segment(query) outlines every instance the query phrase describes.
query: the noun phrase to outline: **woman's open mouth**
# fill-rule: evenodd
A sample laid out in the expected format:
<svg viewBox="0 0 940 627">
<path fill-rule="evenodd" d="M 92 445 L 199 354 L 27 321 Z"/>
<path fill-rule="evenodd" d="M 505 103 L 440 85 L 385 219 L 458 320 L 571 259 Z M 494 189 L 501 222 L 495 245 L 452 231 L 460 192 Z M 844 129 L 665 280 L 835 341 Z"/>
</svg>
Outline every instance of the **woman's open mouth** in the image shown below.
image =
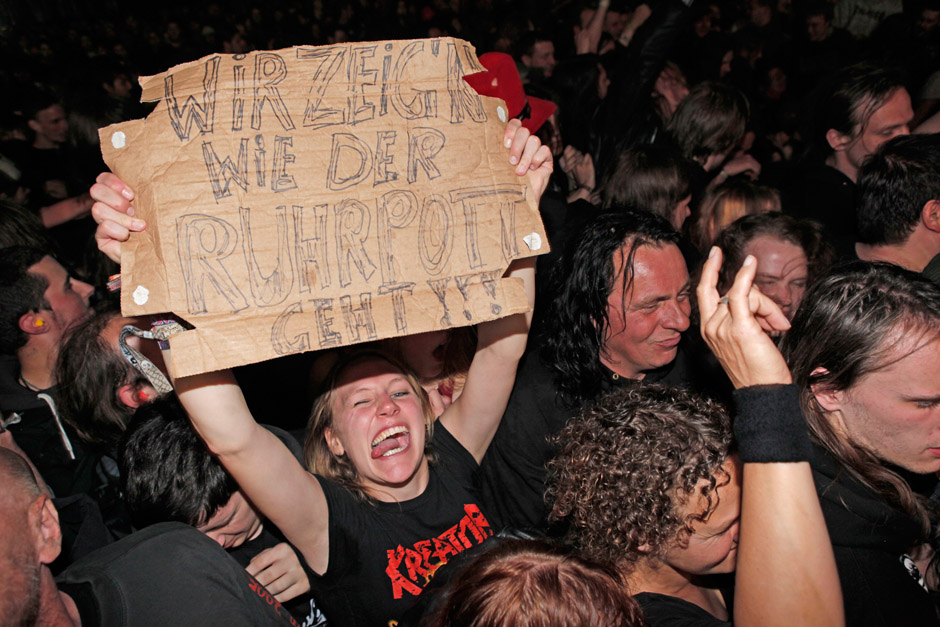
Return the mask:
<svg viewBox="0 0 940 627">
<path fill-rule="evenodd" d="M 401 452 L 407 449 L 410 444 L 410 434 L 408 428 L 403 425 L 393 427 L 389 428 L 379 433 L 372 442 L 372 448 L 371 457 L 374 459 L 382 457 L 387 457 Z"/>
</svg>

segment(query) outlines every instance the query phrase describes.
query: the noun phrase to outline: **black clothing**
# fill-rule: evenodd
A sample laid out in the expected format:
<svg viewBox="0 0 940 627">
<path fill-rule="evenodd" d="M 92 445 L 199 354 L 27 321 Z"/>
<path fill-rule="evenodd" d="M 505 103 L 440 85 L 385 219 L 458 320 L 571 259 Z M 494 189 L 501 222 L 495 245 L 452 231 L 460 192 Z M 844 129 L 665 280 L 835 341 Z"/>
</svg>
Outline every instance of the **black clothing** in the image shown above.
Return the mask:
<svg viewBox="0 0 940 627">
<path fill-rule="evenodd" d="M 650 627 L 728 627 L 733 623 L 719 620 L 702 608 L 690 602 L 680 598 L 656 593 L 642 592 L 634 596 L 645 616 Z M 733 605 L 727 602 L 731 596 L 723 593 L 730 614 Z"/>
<path fill-rule="evenodd" d="M 55 496 L 60 498 L 85 493 L 97 503 L 106 525 L 115 538 L 122 537 L 131 532 L 130 520 L 124 505 L 116 463 L 111 457 L 92 450 L 82 443 L 74 429 L 59 418 L 54 410 L 53 388 L 35 392 L 19 384 L 19 361 L 13 356 L 0 356 L 0 410 L 6 418 L 14 412 L 20 415 L 20 422 L 7 426 L 17 444 L 33 463 Z"/>
<path fill-rule="evenodd" d="M 555 448 L 549 442 L 579 410 L 581 406 L 568 406 L 560 397 L 554 379 L 556 373 L 544 364 L 536 348 L 526 353 L 520 365 L 513 390 L 501 423 L 481 465 L 480 488 L 485 511 L 503 526 L 529 530 L 545 530 L 548 511 L 544 502 L 546 471 L 545 464 L 554 456 Z M 617 375 L 609 371 L 598 396 L 621 386 L 646 382 L 657 382 L 685 387 L 693 380 L 690 358 L 681 344 L 676 359 L 669 365 L 651 372 L 640 382 Z M 529 342 L 538 348 L 540 342 Z"/>
<path fill-rule="evenodd" d="M 793 79 L 792 83 L 793 93 L 801 96 L 812 92 L 824 77 L 831 75 L 839 69 L 851 63 L 857 56 L 858 43 L 847 30 L 835 28 L 825 40 L 817 42 L 802 40 L 795 44 L 793 57 L 794 72 L 788 73 L 788 88 L 791 84 L 789 78 Z"/>
<path fill-rule="evenodd" d="M 64 498 L 55 498 L 53 502 L 59 517 L 59 524 L 62 538 L 61 553 L 49 567 L 55 577 L 73 563 L 96 550 L 109 544 L 115 539 L 105 523 L 97 503 L 85 494 L 79 494 Z"/>
<path fill-rule="evenodd" d="M 4 145 L 4 154 L 14 162 L 23 175 L 18 184 L 30 190 L 27 201 L 29 208 L 37 212 L 40 208 L 52 205 L 60 201 L 87 193 L 102 165 L 97 148 L 91 158 L 82 155 L 80 151 L 66 146 L 47 149 L 38 149 L 23 142 L 10 142 Z M 80 267 L 89 241 L 93 239 L 97 223 L 89 216 L 71 220 L 48 229 L 48 235 L 57 247 L 57 255 L 67 266 Z"/>
<path fill-rule="evenodd" d="M 0 361 L 0 409 L 5 417 L 16 411 L 22 418 L 19 423 L 8 426 L 17 443 L 35 465 L 46 482 L 57 497 L 64 497 L 79 493 L 94 495 L 95 490 L 100 484 L 96 472 L 97 458 L 84 447 L 71 427 L 58 420 L 47 402 L 38 396 L 41 392 L 52 397 L 52 388 L 36 393 L 19 384 L 19 361 L 13 356 L 1 356 Z"/>
<path fill-rule="evenodd" d="M 312 575 L 310 581 L 313 594 L 332 625 L 385 625 L 400 618 L 413 605 L 439 569 L 465 550 L 478 546 L 494 534 L 472 491 L 474 474 L 478 467 L 472 455 L 438 422 L 434 427 L 432 446 L 439 454 L 439 461 L 431 466 L 428 485 L 422 494 L 411 500 L 393 503 L 362 500 L 340 485 L 328 479 L 317 477 L 327 500 L 329 515 L 329 554 L 327 571 L 320 576 Z"/>
<path fill-rule="evenodd" d="M 272 548 L 286 541 L 277 528 L 269 523 L 262 527 L 261 533 L 255 538 L 227 551 L 230 556 L 241 566 L 245 568 L 249 565 L 252 559 L 265 550 Z M 316 605 L 313 597 L 309 592 L 284 603 L 284 607 L 305 627 L 313 627 L 327 624 L 325 618 Z M 291 545 L 302 566 L 304 566 L 309 580 L 311 574 L 302 555 Z"/>
<path fill-rule="evenodd" d="M 799 403 L 800 394 L 798 386 L 794 384 L 782 385 L 764 385 L 747 387 L 734 391 L 734 433 L 740 460 L 745 463 L 785 463 L 808 462 L 812 456 L 812 446 Z"/>
<path fill-rule="evenodd" d="M 267 625 L 298 625 L 280 603 L 238 564 L 215 542 L 189 525 L 173 522 L 150 526 L 81 559 L 57 578 L 58 589 L 70 595 L 77 605 L 83 626 L 121 627 L 164 627 L 170 625 L 224 625 L 253 627 Z"/>
<path fill-rule="evenodd" d="M 934 256 L 924 269 L 921 274 L 935 283 L 940 284 L 940 254 Z"/>
<path fill-rule="evenodd" d="M 929 594 L 909 572 L 904 559 L 911 548 L 922 541 L 919 525 L 905 514 L 892 506 L 852 477 L 825 448 L 815 445 L 812 464 L 813 475 L 829 534 L 832 541 L 844 599 L 846 624 L 852 626 L 886 627 L 901 624 L 925 626 L 940 625 L 936 608 Z"/>
<path fill-rule="evenodd" d="M 13 142 L 3 144 L 4 152 L 17 166 L 23 175 L 19 183 L 30 190 L 29 204 L 36 208 L 49 205 L 63 199 L 87 192 L 94 179 L 94 173 L 75 167 L 82 162 L 75 151 L 67 147 L 44 149 L 38 149 L 24 142 Z M 47 184 L 54 181 L 59 189 L 47 189 Z"/>
<path fill-rule="evenodd" d="M 784 212 L 797 218 L 814 220 L 822 224 L 826 241 L 832 245 L 839 259 L 844 261 L 856 259 L 855 249 L 856 235 L 856 185 L 840 171 L 827 165 L 821 163 L 799 169 L 791 179 L 785 182 L 781 189 L 782 207 Z"/>
<path fill-rule="evenodd" d="M 690 13 L 685 4 L 676 0 L 668 0 L 656 5 L 650 17 L 637 31 L 629 47 L 625 48 L 617 44 L 614 51 L 604 55 L 603 60 L 611 82 L 607 97 L 603 100 L 596 116 L 594 160 L 598 185 L 606 182 L 616 164 L 619 152 L 639 143 L 651 143 L 662 131 L 662 122 L 654 111 L 651 91 L 676 42 L 689 20 Z"/>
</svg>

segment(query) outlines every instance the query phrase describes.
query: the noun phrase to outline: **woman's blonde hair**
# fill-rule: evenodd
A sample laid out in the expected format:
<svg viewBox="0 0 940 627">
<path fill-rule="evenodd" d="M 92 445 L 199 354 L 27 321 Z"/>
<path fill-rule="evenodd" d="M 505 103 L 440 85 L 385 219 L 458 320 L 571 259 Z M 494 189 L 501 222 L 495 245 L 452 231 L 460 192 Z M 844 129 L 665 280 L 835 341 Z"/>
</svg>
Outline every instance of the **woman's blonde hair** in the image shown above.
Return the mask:
<svg viewBox="0 0 940 627">
<path fill-rule="evenodd" d="M 329 448 L 326 437 L 326 430 L 334 428 L 334 419 L 333 408 L 338 381 L 344 372 L 354 365 L 363 361 L 377 360 L 386 362 L 402 373 L 419 399 L 425 421 L 426 433 L 424 453 L 431 463 L 434 459 L 430 444 L 435 417 L 427 395 L 416 377 L 404 364 L 387 354 L 374 350 L 355 352 L 341 359 L 333 366 L 324 383 L 323 389 L 314 402 L 309 421 L 304 448 L 304 462 L 309 471 L 342 484 L 354 494 L 366 500 L 370 498 L 363 487 L 357 470 L 347 455 L 336 456 Z"/>
</svg>

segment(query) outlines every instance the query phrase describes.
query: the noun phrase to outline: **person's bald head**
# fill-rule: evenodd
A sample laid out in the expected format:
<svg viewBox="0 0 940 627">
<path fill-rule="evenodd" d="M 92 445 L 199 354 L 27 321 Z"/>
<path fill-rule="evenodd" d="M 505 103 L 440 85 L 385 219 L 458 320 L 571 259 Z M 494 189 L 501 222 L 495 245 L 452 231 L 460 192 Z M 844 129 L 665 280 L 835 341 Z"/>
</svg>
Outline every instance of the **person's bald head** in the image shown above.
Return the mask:
<svg viewBox="0 0 940 627">
<path fill-rule="evenodd" d="M 0 572 L 4 573 L 5 592 L 0 597 L 0 615 L 12 625 L 33 625 L 39 616 L 44 565 L 51 563 L 60 552 L 61 540 L 57 514 L 51 500 L 42 493 L 29 466 L 20 455 L 0 446 L 0 530 Z M 46 579 L 51 580 L 51 575 L 46 575 Z"/>
<path fill-rule="evenodd" d="M 11 450 L 0 447 L 0 490 L 0 494 L 3 498 L 3 504 L 4 510 L 8 507 L 7 502 L 11 497 L 20 497 L 27 498 L 30 502 L 42 493 L 29 466 L 22 456 Z"/>
</svg>

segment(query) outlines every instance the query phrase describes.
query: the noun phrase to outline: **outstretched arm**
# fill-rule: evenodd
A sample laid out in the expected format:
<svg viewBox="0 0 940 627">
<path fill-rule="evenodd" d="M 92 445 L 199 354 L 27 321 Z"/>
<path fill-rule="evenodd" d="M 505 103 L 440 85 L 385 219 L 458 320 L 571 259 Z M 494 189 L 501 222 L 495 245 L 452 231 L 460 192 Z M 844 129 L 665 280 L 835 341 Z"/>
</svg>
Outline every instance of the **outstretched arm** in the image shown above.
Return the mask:
<svg viewBox="0 0 940 627">
<path fill-rule="evenodd" d="M 240 388 L 228 370 L 175 379 L 174 387 L 196 430 L 246 495 L 304 556 L 309 566 L 316 572 L 325 572 L 328 562 L 328 510 L 326 500 L 318 481 L 302 467 L 279 439 L 254 421 Z M 146 227 L 144 221 L 133 217 L 133 191 L 118 177 L 110 173 L 102 173 L 90 191 L 96 202 L 91 212 L 99 225 L 96 233 L 99 249 L 115 262 L 121 262 L 121 246 L 132 231 L 143 231 Z M 164 358 L 168 365 L 172 359 L 172 351 L 164 351 Z"/>
<path fill-rule="evenodd" d="M 787 329 L 790 325 L 777 306 L 752 285 L 757 267 L 755 258 L 748 256 L 727 295 L 727 303 L 720 300 L 716 285 L 723 255 L 714 247 L 703 269 L 698 293 L 703 335 L 737 389 L 735 430 L 744 467 L 740 536 L 737 563 L 734 615 L 736 626 L 844 625 L 843 601 L 834 555 L 809 465 L 810 443 L 791 376 L 783 358 L 766 331 Z"/>
<path fill-rule="evenodd" d="M 534 286 L 535 258 L 515 259 L 506 275 L 524 280 L 530 311 L 483 323 L 479 327 L 478 346 L 470 367 L 464 391 L 440 418 L 441 422 L 468 451 L 480 462 L 494 435 L 504 412 L 514 383 L 517 365 L 525 349 L 535 295 Z M 506 141 L 510 151 L 510 162 L 517 166 L 516 175 L 528 175 L 538 200 L 544 191 L 552 171 L 551 152 L 514 119 L 506 129 Z"/>
<path fill-rule="evenodd" d="M 610 0 L 601 0 L 598 5 L 587 25 L 582 28 L 576 27 L 575 40 L 575 44 L 576 54 L 597 54 L 599 42 L 602 35 L 604 22 L 610 5 Z"/>
<path fill-rule="evenodd" d="M 328 510 L 325 496 L 316 478 L 305 470 L 276 436 L 258 425 L 250 414 L 241 391 L 230 371 L 221 371 L 174 380 L 175 389 L 195 428 L 210 450 L 219 460 L 249 499 L 285 536 L 303 555 L 313 570 L 322 574 L 328 565 Z M 165 357 L 171 356 L 172 351 L 165 351 Z"/>
</svg>

